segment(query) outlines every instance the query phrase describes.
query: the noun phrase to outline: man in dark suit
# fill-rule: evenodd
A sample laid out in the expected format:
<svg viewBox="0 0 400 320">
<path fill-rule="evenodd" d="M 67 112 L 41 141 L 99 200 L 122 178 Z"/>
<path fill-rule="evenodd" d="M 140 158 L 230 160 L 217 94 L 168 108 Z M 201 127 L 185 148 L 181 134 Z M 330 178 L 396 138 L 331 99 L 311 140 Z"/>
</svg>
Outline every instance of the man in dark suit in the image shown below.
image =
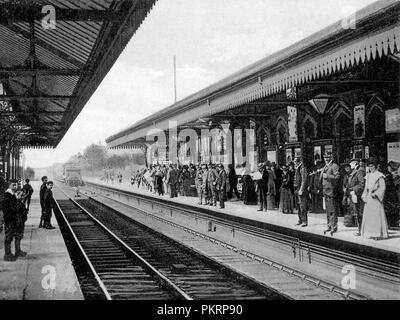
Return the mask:
<svg viewBox="0 0 400 320">
<path fill-rule="evenodd" d="M 178 174 L 177 170 L 175 170 L 172 164 L 169 166 L 168 175 L 167 173 L 166 183 L 168 184 L 170 193 L 170 198 L 172 198 L 177 197 L 176 184 L 177 186 L 178 180 Z"/>
<path fill-rule="evenodd" d="M 42 180 L 42 184 L 40 188 L 40 194 L 39 192 L 40 197 L 41 213 L 41 217 L 40 221 L 39 228 L 42 228 L 43 227 L 44 215 L 44 196 L 47 189 L 47 184 L 48 180 L 47 176 L 44 176 L 40 179 Z"/>
<path fill-rule="evenodd" d="M 301 225 L 301 227 L 308 227 L 308 172 L 306 168 L 302 162 L 299 154 L 295 160 L 295 174 L 294 181 L 295 197 L 297 197 L 298 205 L 298 217 L 299 219 L 297 225 Z"/>
<path fill-rule="evenodd" d="M 363 210 L 364 204 L 361 198 L 365 185 L 365 174 L 366 176 L 365 168 L 361 164 L 361 159 L 355 159 L 350 160 L 350 164 L 352 171 L 349 176 L 347 182 L 347 190 L 350 197 L 350 210 L 355 218 L 356 223 L 359 231 L 355 233 L 356 236 L 360 236 Z"/>
<path fill-rule="evenodd" d="M 256 189 L 258 197 L 259 208 L 258 211 L 267 211 L 267 200 L 268 186 L 268 182 L 269 176 L 264 163 L 259 163 L 258 165 L 259 175 L 258 173 L 258 178 L 253 177 L 256 183 Z"/>
<path fill-rule="evenodd" d="M 46 186 L 47 188 L 45 192 L 43 200 L 44 220 L 44 226 L 42 226 L 46 229 L 55 229 L 55 228 L 51 223 L 52 211 L 55 202 L 52 194 L 53 182 L 49 181 Z"/>
<path fill-rule="evenodd" d="M 324 156 L 325 164 L 326 164 L 322 171 L 321 176 L 322 185 L 324 198 L 325 202 L 325 207 L 327 215 L 327 224 L 328 226 L 324 233 L 329 232 L 333 235 L 333 233 L 337 232 L 337 227 L 339 207 L 338 190 L 338 183 L 340 178 L 339 167 L 334 161 L 330 152 L 325 152 Z"/>
<path fill-rule="evenodd" d="M 208 183 L 209 197 L 210 200 L 209 205 L 212 206 L 210 205 L 216 206 L 217 204 L 217 181 L 218 173 L 215 167 L 215 164 L 210 164 L 209 167 L 207 179 Z"/>
<path fill-rule="evenodd" d="M 217 188 L 219 196 L 220 207 L 221 209 L 225 208 L 224 201 L 226 190 L 227 179 L 227 175 L 223 164 L 219 164 L 217 170 L 218 173 L 217 178 Z"/>
</svg>

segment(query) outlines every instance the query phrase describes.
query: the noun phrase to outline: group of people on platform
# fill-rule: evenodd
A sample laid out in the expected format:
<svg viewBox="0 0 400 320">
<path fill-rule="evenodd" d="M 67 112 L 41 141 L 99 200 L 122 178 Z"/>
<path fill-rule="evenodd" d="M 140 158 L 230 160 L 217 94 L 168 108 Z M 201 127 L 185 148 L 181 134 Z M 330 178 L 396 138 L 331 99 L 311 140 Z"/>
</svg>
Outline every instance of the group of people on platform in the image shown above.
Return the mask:
<svg viewBox="0 0 400 320">
<path fill-rule="evenodd" d="M 354 158 L 343 164 L 341 169 L 333 159 L 331 154 L 327 153 L 324 156 L 324 162 L 319 162 L 310 171 L 303 163 L 299 156 L 293 162 L 280 168 L 267 162 L 258 164 L 259 173 L 251 174 L 245 166 L 242 171 L 243 191 L 243 200 L 245 204 L 252 202 L 255 190 L 258 196 L 259 211 L 274 209 L 279 209 L 286 214 L 293 214 L 296 208 L 298 215 L 298 226 L 308 227 L 308 212 L 321 213 L 325 211 L 327 215 L 327 228 L 323 231 L 332 235 L 338 231 L 338 215 L 343 214 L 345 227 L 358 227 L 355 235 L 377 240 L 389 238 L 388 227 L 399 227 L 400 203 L 400 163 L 390 161 L 385 169 L 374 157 L 367 160 Z"/>
<path fill-rule="evenodd" d="M 20 179 L 11 179 L 7 182 L 0 173 L 0 233 L 5 231 L 4 242 L 4 248 L 5 252 L 4 257 L 4 261 L 16 261 L 19 257 L 24 257 L 28 254 L 21 249 L 21 240 L 23 239 L 25 228 L 25 223 L 28 217 L 32 194 L 35 193 L 27 178 L 23 187 Z M 47 181 L 47 177 L 43 177 L 42 180 L 43 183 L 40 189 L 40 202 L 42 210 L 42 214 L 39 228 L 54 229 L 51 223 L 52 208 L 54 207 L 54 199 L 52 193 L 53 181 Z M 14 239 L 15 253 L 12 255 L 12 243 Z"/>
<path fill-rule="evenodd" d="M 377 239 L 384 239 L 388 237 L 388 227 L 399 227 L 400 199 L 400 164 L 392 161 L 384 166 L 374 158 L 366 159 L 352 159 L 339 166 L 332 158 L 332 154 L 325 153 L 322 161 L 318 161 L 313 168 L 308 168 L 298 155 L 293 162 L 281 166 L 268 162 L 258 163 L 258 170 L 251 172 L 245 162 L 242 166 L 242 170 L 238 175 L 233 165 L 228 165 L 228 172 L 222 164 L 193 164 L 180 166 L 176 164 L 164 165 L 151 165 L 133 173 L 131 177 L 131 187 L 144 188 L 155 194 L 162 195 L 168 194 L 172 198 L 180 196 L 198 196 L 198 204 L 224 207 L 227 200 L 232 199 L 234 195 L 246 205 L 258 204 L 258 211 L 279 210 L 285 214 L 298 214 L 298 226 L 308 227 L 308 213 L 327 213 L 327 228 L 323 231 L 332 235 L 338 231 L 338 217 L 343 215 L 345 227 L 357 227 L 356 235 Z M 237 188 L 241 185 L 241 193 Z"/>
</svg>

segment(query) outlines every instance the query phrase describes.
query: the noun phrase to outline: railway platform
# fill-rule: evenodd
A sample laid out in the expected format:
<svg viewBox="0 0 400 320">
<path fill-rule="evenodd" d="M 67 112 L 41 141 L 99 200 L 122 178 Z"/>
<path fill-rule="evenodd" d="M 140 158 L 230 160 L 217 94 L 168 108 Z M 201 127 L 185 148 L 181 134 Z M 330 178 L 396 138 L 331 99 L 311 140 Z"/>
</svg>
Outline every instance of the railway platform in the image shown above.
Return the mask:
<svg viewBox="0 0 400 320">
<path fill-rule="evenodd" d="M 303 228 L 295 225 L 298 219 L 297 214 L 284 214 L 277 210 L 270 210 L 267 212 L 257 212 L 258 207 L 254 205 L 245 205 L 240 201 L 229 201 L 225 203 L 225 209 L 220 209 L 217 207 L 203 205 L 199 206 L 197 197 L 186 197 L 180 196 L 172 199 L 167 196 L 159 196 L 151 193 L 146 190 L 133 187 L 128 182 L 110 184 L 100 181 L 100 179 L 89 178 L 85 178 L 86 181 L 109 187 L 139 194 L 148 197 L 153 197 L 156 199 L 174 203 L 204 211 L 229 220 L 238 221 L 261 227 L 284 234 L 320 244 L 338 250 L 344 250 L 352 252 L 360 253 L 365 256 L 376 257 L 383 259 L 390 259 L 399 261 L 400 247 L 400 230 L 389 230 L 389 238 L 378 241 L 355 236 L 356 228 L 349 228 L 344 226 L 343 217 L 339 217 L 339 227 L 338 231 L 333 237 L 328 234 L 324 235 L 322 230 L 326 229 L 326 214 L 309 214 L 309 218 L 308 227 Z"/>
<path fill-rule="evenodd" d="M 22 241 L 22 249 L 28 253 L 27 257 L 21 258 L 14 262 L 6 262 L 3 260 L 4 250 L 4 230 L 0 235 L 0 300 L 83 300 L 83 297 L 78 280 L 62 235 L 57 225 L 57 221 L 53 216 L 52 223 L 57 229 L 52 230 L 38 229 L 41 213 L 39 201 L 39 182 L 33 180 L 32 185 L 34 191 L 30 207 L 30 211 L 26 224 L 24 237 Z"/>
</svg>

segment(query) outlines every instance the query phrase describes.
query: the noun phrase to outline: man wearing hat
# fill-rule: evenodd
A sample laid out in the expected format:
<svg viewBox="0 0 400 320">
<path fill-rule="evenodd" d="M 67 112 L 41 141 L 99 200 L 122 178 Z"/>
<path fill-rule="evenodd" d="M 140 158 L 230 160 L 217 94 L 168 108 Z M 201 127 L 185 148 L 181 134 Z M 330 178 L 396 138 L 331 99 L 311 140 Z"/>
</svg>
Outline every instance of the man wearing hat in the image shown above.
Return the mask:
<svg viewBox="0 0 400 320">
<path fill-rule="evenodd" d="M 265 167 L 265 163 L 259 163 L 258 166 L 259 174 L 253 176 L 253 180 L 255 180 L 256 184 L 256 190 L 258 197 L 259 208 L 258 211 L 267 211 L 267 204 L 268 182 L 268 173 Z"/>
<path fill-rule="evenodd" d="M 308 226 L 308 172 L 301 160 L 301 154 L 296 153 L 295 158 L 295 171 L 294 182 L 295 196 L 298 200 L 298 223 L 295 225 L 301 225 L 302 228 Z"/>
<path fill-rule="evenodd" d="M 201 166 L 198 166 L 195 177 L 195 184 L 199 200 L 199 203 L 197 204 L 201 205 L 203 200 L 203 194 L 204 194 L 202 189 L 203 185 L 203 170 Z"/>
<path fill-rule="evenodd" d="M 349 199 L 349 207 L 350 211 L 355 218 L 356 223 L 359 231 L 354 234 L 360 236 L 361 225 L 362 221 L 363 206 L 363 202 L 361 198 L 365 185 L 365 174 L 366 176 L 365 168 L 361 164 L 361 159 L 357 158 L 354 158 L 350 160 L 351 173 L 348 175 L 346 193 Z"/>
<path fill-rule="evenodd" d="M 177 170 L 175 170 L 173 165 L 171 163 L 167 174 L 166 183 L 168 184 L 170 193 L 170 198 L 172 198 L 177 197 L 176 184 L 177 186 L 178 180 L 178 174 Z"/>
<path fill-rule="evenodd" d="M 325 203 L 325 207 L 327 215 L 327 223 L 328 227 L 323 233 L 330 232 L 332 236 L 337 230 L 338 214 L 339 210 L 338 195 L 338 183 L 340 178 L 339 167 L 334 161 L 332 155 L 331 151 L 326 151 L 324 154 L 324 160 L 326 164 L 321 173 L 321 177 L 323 192 Z"/>
<path fill-rule="evenodd" d="M 209 198 L 209 192 L 210 192 L 208 188 L 208 167 L 206 164 L 202 164 L 202 180 L 201 189 L 202 195 L 200 196 L 204 199 L 204 203 L 205 205 L 209 204 L 210 199 Z"/>
<path fill-rule="evenodd" d="M 217 178 L 217 183 L 216 187 L 218 191 L 218 195 L 221 209 L 225 208 L 224 201 L 226 190 L 227 175 L 223 164 L 222 163 L 218 165 L 217 170 L 218 173 Z"/>
<path fill-rule="evenodd" d="M 217 204 L 217 181 L 218 173 L 216 169 L 215 164 L 210 164 L 207 177 L 209 194 L 210 205 L 216 206 Z"/>
</svg>

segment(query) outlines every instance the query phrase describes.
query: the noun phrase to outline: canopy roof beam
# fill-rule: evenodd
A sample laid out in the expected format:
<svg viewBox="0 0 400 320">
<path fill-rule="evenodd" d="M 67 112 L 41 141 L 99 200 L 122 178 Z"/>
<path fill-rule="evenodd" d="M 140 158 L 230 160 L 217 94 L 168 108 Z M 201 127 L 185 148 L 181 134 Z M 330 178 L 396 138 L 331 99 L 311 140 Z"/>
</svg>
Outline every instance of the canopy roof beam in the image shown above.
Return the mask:
<svg viewBox="0 0 400 320">
<path fill-rule="evenodd" d="M 47 111 L 29 112 L 19 111 L 15 112 L 11 111 L 6 111 L 8 112 L 0 112 L 0 118 L 3 116 L 15 116 L 20 115 L 29 116 L 40 115 L 57 116 L 61 115 L 61 116 L 65 114 L 65 112 L 61 111 Z"/>
<path fill-rule="evenodd" d="M 42 95 L 34 96 L 14 95 L 4 95 L 0 96 L 0 101 L 10 101 L 17 100 L 20 102 L 38 101 L 53 100 L 61 100 L 72 99 L 75 97 L 73 96 L 66 96 L 62 95 L 46 96 Z"/>
<path fill-rule="evenodd" d="M 38 38 L 35 38 L 35 44 L 50 52 L 59 57 L 79 68 L 84 68 L 84 64 L 80 61 L 69 55 L 63 51 L 56 48 L 50 44 Z M 6 23 L 0 19 L 0 24 L 2 24 L 10 30 L 23 37 L 27 40 L 30 40 L 31 36 L 30 32 L 23 29 L 18 26 Z"/>
<path fill-rule="evenodd" d="M 87 9 L 70 9 L 57 7 L 55 10 L 55 16 L 57 20 L 74 21 L 79 21 L 102 22 L 104 21 L 121 22 L 120 13 L 103 10 Z M 14 3 L 1 4 L 0 21 L 1 23 L 5 23 L 26 21 L 32 18 L 36 20 L 41 20 L 48 15 L 48 11 L 42 12 L 44 5 L 34 4 L 27 5 Z"/>
<path fill-rule="evenodd" d="M 0 68 L 0 77 L 19 77 L 30 76 L 28 77 L 35 76 L 50 76 L 48 75 L 57 76 L 79 76 L 84 75 L 92 73 L 88 70 L 72 69 L 65 69 L 43 68 L 36 69 L 24 68 Z"/>
</svg>

